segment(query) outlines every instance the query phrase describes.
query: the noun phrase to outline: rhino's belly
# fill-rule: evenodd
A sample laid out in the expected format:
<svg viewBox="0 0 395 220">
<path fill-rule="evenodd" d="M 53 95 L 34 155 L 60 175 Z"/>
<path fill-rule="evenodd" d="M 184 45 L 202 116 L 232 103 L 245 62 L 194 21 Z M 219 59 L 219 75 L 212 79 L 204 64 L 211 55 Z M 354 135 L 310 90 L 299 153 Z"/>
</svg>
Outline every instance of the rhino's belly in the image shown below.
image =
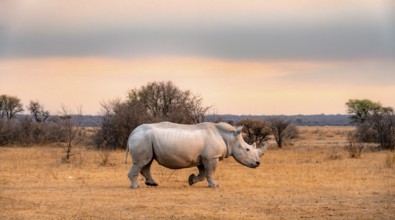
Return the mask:
<svg viewBox="0 0 395 220">
<path fill-rule="evenodd" d="M 201 154 L 203 150 L 203 145 L 193 145 L 195 144 L 187 145 L 179 145 L 174 143 L 169 145 L 167 144 L 159 144 L 154 147 L 154 158 L 159 164 L 168 168 L 175 169 L 187 168 L 199 165 L 201 162 Z"/>
<path fill-rule="evenodd" d="M 199 165 L 200 163 L 200 161 L 189 161 L 181 159 L 167 158 L 155 158 L 158 163 L 163 166 L 172 169 L 178 169 L 194 167 Z"/>
</svg>

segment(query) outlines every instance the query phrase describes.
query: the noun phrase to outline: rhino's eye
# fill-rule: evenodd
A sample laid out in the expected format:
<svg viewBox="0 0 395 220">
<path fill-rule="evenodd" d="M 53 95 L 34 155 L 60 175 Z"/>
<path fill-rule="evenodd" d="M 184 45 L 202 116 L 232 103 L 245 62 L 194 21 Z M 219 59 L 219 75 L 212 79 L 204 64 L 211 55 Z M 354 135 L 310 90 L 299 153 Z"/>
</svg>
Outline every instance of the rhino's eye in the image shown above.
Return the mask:
<svg viewBox="0 0 395 220">
<path fill-rule="evenodd" d="M 246 150 L 247 152 L 251 150 L 249 149 L 248 147 Z"/>
</svg>

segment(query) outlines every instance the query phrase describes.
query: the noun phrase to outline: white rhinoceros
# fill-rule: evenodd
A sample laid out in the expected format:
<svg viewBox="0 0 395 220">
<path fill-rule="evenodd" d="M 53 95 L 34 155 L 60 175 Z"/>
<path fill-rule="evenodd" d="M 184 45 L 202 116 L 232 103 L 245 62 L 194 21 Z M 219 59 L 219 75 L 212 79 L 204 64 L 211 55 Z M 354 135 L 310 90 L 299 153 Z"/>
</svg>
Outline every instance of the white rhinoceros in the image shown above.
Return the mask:
<svg viewBox="0 0 395 220">
<path fill-rule="evenodd" d="M 192 174 L 189 177 L 189 185 L 207 179 L 209 187 L 219 187 L 213 177 L 218 161 L 228 157 L 232 156 L 241 164 L 254 169 L 260 165 L 260 159 L 267 147 L 267 143 L 263 148 L 258 148 L 254 145 L 248 145 L 243 139 L 241 133 L 242 127 L 235 128 L 226 123 L 211 123 L 207 122 L 194 125 L 185 125 L 166 122 L 151 124 L 144 124 L 137 127 L 130 135 L 128 141 L 128 146 L 126 150 L 126 159 L 129 150 L 132 158 L 132 166 L 128 174 L 128 176 L 131 181 L 131 188 L 138 188 L 137 179 L 140 172 L 146 179 L 145 184 L 151 186 L 157 186 L 150 173 L 150 167 L 154 159 L 161 165 L 173 169 L 189 168 L 197 166 L 199 173 L 198 175 Z"/>
</svg>

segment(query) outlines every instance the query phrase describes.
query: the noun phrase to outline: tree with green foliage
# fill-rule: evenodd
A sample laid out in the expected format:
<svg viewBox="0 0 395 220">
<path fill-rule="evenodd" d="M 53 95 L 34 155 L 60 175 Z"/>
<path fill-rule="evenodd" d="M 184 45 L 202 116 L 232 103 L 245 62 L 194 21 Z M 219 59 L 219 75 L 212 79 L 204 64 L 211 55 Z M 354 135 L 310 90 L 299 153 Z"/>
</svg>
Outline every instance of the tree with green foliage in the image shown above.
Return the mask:
<svg viewBox="0 0 395 220">
<path fill-rule="evenodd" d="M 372 100 L 365 99 L 359 100 L 361 99 L 351 99 L 346 103 L 347 109 L 347 113 L 352 115 L 350 117 L 351 123 L 356 124 L 364 123 L 369 117 L 370 116 L 374 114 L 374 113 L 383 109 L 382 105 L 380 103 L 371 101 Z"/>
</svg>

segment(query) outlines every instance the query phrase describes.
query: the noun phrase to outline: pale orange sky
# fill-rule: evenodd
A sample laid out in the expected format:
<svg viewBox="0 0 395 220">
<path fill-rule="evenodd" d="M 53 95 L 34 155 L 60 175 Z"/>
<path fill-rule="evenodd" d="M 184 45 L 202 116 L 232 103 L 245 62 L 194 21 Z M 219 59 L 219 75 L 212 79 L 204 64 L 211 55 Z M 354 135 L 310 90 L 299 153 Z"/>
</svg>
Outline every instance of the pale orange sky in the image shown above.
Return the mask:
<svg viewBox="0 0 395 220">
<path fill-rule="evenodd" d="M 381 102 L 386 105 L 395 106 L 394 98 L 395 91 L 394 76 L 384 76 L 393 82 L 383 82 L 374 79 L 375 73 L 367 73 L 360 78 L 354 77 L 353 73 L 347 72 L 347 64 L 339 62 L 317 62 L 313 63 L 303 62 L 256 62 L 228 61 L 213 59 L 168 57 L 125 60 L 117 60 L 93 58 L 58 58 L 9 60 L 0 62 L 0 71 L 10 73 L 1 75 L 1 93 L 19 96 L 26 106 L 30 100 L 38 100 L 53 113 L 57 112 L 63 104 L 75 109 L 81 104 L 84 114 L 98 114 L 100 110 L 100 102 L 116 98 L 125 99 L 128 91 L 154 81 L 164 81 L 171 80 L 182 89 L 189 89 L 194 93 L 203 96 L 205 106 L 213 106 L 212 111 L 221 114 L 317 114 L 324 113 L 328 114 L 345 113 L 344 103 L 351 98 L 368 98 Z M 350 66 L 358 65 L 360 70 L 372 68 L 370 63 L 359 62 Z M 316 71 L 328 71 L 328 77 L 320 78 Z M 394 64 L 388 63 L 388 68 L 394 68 Z M 346 72 L 339 73 L 342 69 Z"/>
<path fill-rule="evenodd" d="M 32 100 L 38 100 L 54 115 L 64 105 L 74 109 L 81 105 L 84 114 L 99 114 L 101 102 L 117 98 L 125 99 L 128 91 L 154 81 L 173 81 L 180 89 L 187 89 L 202 96 L 205 105 L 212 106 L 212 113 L 227 114 L 342 114 L 346 112 L 344 103 L 350 98 L 366 98 L 381 102 L 385 106 L 395 106 L 395 2 L 391 0 L 347 0 L 337 1 L 295 0 L 241 1 L 236 0 L 224 1 L 191 1 L 173 0 L 164 2 L 127 0 L 103 1 L 1 0 L 0 5 L 0 93 L 20 97 L 25 106 Z"/>
</svg>

